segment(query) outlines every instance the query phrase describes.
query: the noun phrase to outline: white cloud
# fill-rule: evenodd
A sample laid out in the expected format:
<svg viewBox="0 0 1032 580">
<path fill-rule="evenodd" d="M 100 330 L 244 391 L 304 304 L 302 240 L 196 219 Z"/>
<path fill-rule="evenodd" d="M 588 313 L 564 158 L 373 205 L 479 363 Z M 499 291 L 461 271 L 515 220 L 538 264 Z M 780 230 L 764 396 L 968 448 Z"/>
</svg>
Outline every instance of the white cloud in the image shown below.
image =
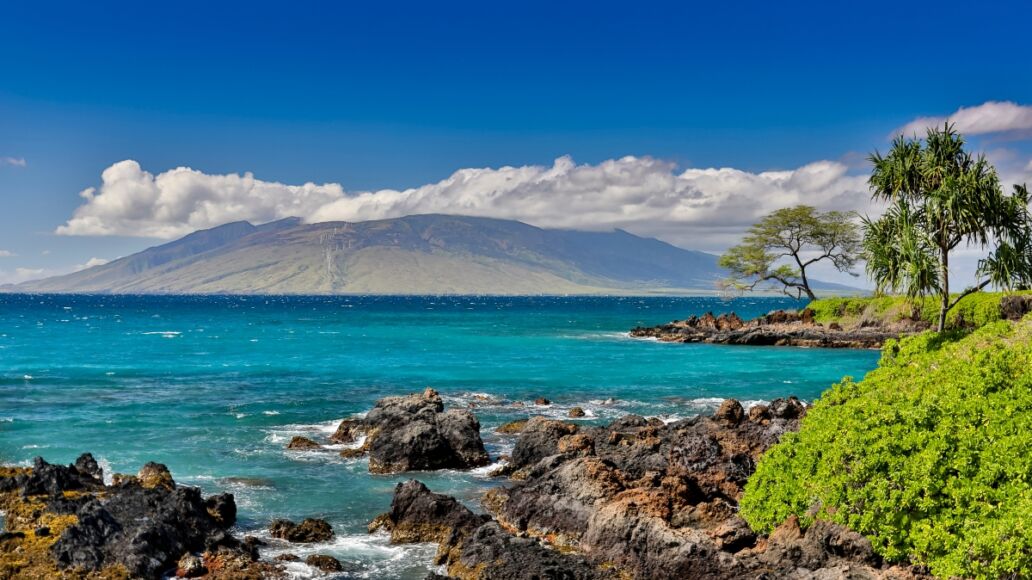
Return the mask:
<svg viewBox="0 0 1032 580">
<path fill-rule="evenodd" d="M 120 235 L 170 238 L 235 220 L 262 222 L 297 215 L 309 222 L 370 220 L 424 213 L 446 213 L 516 219 L 543 227 L 606 229 L 617 227 L 697 247 L 721 248 L 734 241 L 744 228 L 765 212 L 803 202 L 824 209 L 867 209 L 870 199 L 864 175 L 849 175 L 847 165 L 832 161 L 819 161 L 791 170 L 754 173 L 731 168 L 691 168 L 679 172 L 673 163 L 647 157 L 629 157 L 579 165 L 564 155 L 549 166 L 531 166 L 461 169 L 442 181 L 400 191 L 390 189 L 351 193 L 336 183 L 293 185 L 258 180 L 251 174 L 208 175 L 183 166 L 154 176 L 129 159 L 115 164 L 103 171 L 101 187 L 81 192 L 85 202 L 56 233 L 67 235 Z"/>
<path fill-rule="evenodd" d="M 0 166 L 5 165 L 13 166 L 18 167 L 26 167 L 27 164 L 25 158 L 5 157 L 0 157 Z"/>
<path fill-rule="evenodd" d="M 31 268 L 19 267 L 12 272 L 10 271 L 0 270 L 0 284 L 14 284 L 42 278 L 55 274 L 56 273 L 42 268 Z"/>
<path fill-rule="evenodd" d="M 0 250 L 0 257 L 12 257 L 16 255 L 12 252 L 7 250 Z"/>
<path fill-rule="evenodd" d="M 74 266 L 74 271 L 79 271 L 87 269 L 92 267 L 99 266 L 107 264 L 109 260 L 101 258 L 95 257 L 91 257 L 88 261 L 83 264 L 79 264 Z"/>
<path fill-rule="evenodd" d="M 946 117 L 924 117 L 916 119 L 893 133 L 893 137 L 901 133 L 905 136 L 923 136 L 929 127 L 941 127 L 946 121 L 954 124 L 957 131 L 965 135 L 974 135 L 1032 130 L 1032 106 L 1026 106 L 1007 101 L 989 101 L 980 105 L 969 107 L 963 107 Z"/>
</svg>

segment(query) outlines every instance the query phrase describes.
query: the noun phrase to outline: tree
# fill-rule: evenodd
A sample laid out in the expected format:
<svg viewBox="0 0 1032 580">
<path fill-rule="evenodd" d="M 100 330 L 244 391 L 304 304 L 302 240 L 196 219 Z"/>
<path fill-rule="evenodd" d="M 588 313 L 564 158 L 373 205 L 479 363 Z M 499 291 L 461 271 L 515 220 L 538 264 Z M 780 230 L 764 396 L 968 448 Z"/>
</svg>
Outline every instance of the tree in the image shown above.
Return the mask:
<svg viewBox="0 0 1032 580">
<path fill-rule="evenodd" d="M 1025 185 L 1015 186 L 1011 195 L 1003 193 L 995 168 L 981 155 L 974 157 L 964 149 L 964 139 L 947 123 L 943 128 L 929 129 L 925 139 L 897 137 L 885 157 L 876 152 L 870 158 L 873 168 L 869 181 L 873 198 L 891 204 L 879 219 L 864 218 L 864 255 L 869 273 L 880 291 L 903 293 L 912 298 L 929 294 L 938 296 L 940 304 L 937 329 L 943 331 L 947 313 L 965 296 L 991 285 L 1004 289 L 1028 286 L 1032 279 L 1032 221 L 1029 211 L 1029 194 Z M 949 253 L 962 244 L 988 252 L 978 263 L 976 284 L 954 296 L 950 296 Z"/>
<path fill-rule="evenodd" d="M 815 298 L 807 273 L 807 268 L 820 261 L 829 260 L 839 271 L 853 274 L 850 270 L 858 260 L 861 244 L 858 226 L 854 223 L 852 214 L 835 211 L 822 213 L 809 206 L 802 205 L 775 211 L 751 226 L 741 244 L 731 248 L 720 258 L 720 266 L 730 271 L 730 277 L 721 283 L 724 287 L 750 291 L 761 283 L 773 281 L 781 285 L 785 294 L 799 298 L 804 295 L 811 299 Z"/>
</svg>

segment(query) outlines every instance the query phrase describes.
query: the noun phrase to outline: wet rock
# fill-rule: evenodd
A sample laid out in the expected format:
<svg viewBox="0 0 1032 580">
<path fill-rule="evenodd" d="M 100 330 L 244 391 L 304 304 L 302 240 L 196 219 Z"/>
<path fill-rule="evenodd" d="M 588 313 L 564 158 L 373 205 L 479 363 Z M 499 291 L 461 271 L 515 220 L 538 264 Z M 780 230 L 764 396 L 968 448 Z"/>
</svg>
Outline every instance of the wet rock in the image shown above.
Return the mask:
<svg viewBox="0 0 1032 580">
<path fill-rule="evenodd" d="M 367 436 L 364 445 L 357 451 L 345 450 L 349 457 L 368 452 L 369 458 L 369 470 L 374 473 L 393 473 L 416 470 L 465 469 L 487 465 L 490 461 L 480 436 L 480 423 L 469 410 L 452 409 L 445 411 L 442 399 L 436 391 L 428 388 L 424 393 L 398 397 L 389 397 L 379 400 L 371 411 L 363 419 L 349 419 L 338 428 L 338 433 L 346 431 L 348 437 Z"/>
<path fill-rule="evenodd" d="M 551 405 L 551 401 L 548 399 L 543 397 L 539 397 L 534 400 L 534 404 L 540 406 L 546 406 Z"/>
<path fill-rule="evenodd" d="M 317 450 L 323 448 L 320 444 L 313 440 L 302 436 L 294 436 L 289 442 L 285 449 L 292 450 Z"/>
<path fill-rule="evenodd" d="M 342 444 L 347 444 L 355 442 L 357 438 L 362 431 L 361 421 L 352 419 L 344 419 L 338 426 L 335 432 L 330 438 L 331 442 Z"/>
<path fill-rule="evenodd" d="M 290 553 L 281 554 L 277 556 L 273 559 L 277 561 L 290 562 L 300 562 L 301 558 L 295 554 Z"/>
<path fill-rule="evenodd" d="M 323 519 L 307 518 L 299 524 L 283 519 L 274 520 L 269 527 L 270 536 L 294 543 L 312 543 L 328 541 L 334 537 L 333 528 Z"/>
<path fill-rule="evenodd" d="M 203 560 L 199 557 L 191 554 L 185 554 L 178 562 L 175 575 L 181 578 L 191 578 L 201 576 L 207 573 L 207 570 L 204 566 Z"/>
<path fill-rule="evenodd" d="M 309 556 L 305 559 L 305 563 L 323 572 L 330 573 L 344 571 L 344 567 L 339 560 L 331 556 L 318 554 L 314 554 Z"/>
<path fill-rule="evenodd" d="M 581 407 L 577 406 L 570 409 L 568 413 L 568 417 L 573 418 L 581 418 L 586 416 L 585 411 Z"/>
<path fill-rule="evenodd" d="M 528 419 L 522 419 L 518 420 L 515 420 L 501 425 L 495 429 L 495 432 L 501 434 L 518 434 L 523 430 L 527 423 Z"/>
</svg>

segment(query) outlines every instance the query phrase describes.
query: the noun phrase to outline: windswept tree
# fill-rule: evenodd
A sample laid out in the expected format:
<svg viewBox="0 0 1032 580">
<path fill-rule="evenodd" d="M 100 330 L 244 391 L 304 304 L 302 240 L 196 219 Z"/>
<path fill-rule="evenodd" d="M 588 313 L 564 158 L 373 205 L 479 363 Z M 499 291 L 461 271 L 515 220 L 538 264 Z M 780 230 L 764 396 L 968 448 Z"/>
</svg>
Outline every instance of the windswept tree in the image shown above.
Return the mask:
<svg viewBox="0 0 1032 580">
<path fill-rule="evenodd" d="M 722 287 L 739 290 L 754 290 L 759 284 L 770 283 L 777 285 L 789 296 L 815 298 L 806 269 L 820 261 L 829 261 L 838 271 L 850 273 L 857 261 L 861 250 L 861 239 L 858 226 L 854 223 L 852 214 L 835 211 L 821 212 L 810 206 L 801 205 L 774 211 L 752 226 L 740 245 L 730 248 L 720 259 L 720 266 L 730 271 L 730 276 L 722 282 Z"/>
<path fill-rule="evenodd" d="M 864 255 L 869 273 L 880 291 L 902 293 L 912 298 L 932 294 L 939 298 L 938 331 L 944 330 L 947 313 L 965 296 L 991 285 L 1001 289 L 1027 287 L 1032 280 L 1032 219 L 1029 212 L 1029 193 L 1024 185 L 1014 187 L 1010 195 L 1004 193 L 995 169 L 982 155 L 976 157 L 964 150 L 964 139 L 947 123 L 943 128 L 929 129 L 925 139 L 897 137 L 885 157 L 876 152 L 870 158 L 873 168 L 869 181 L 874 199 L 890 203 L 886 211 L 878 220 L 865 218 Z M 978 263 L 976 284 L 955 295 L 950 294 L 950 252 L 962 245 L 987 252 Z"/>
</svg>

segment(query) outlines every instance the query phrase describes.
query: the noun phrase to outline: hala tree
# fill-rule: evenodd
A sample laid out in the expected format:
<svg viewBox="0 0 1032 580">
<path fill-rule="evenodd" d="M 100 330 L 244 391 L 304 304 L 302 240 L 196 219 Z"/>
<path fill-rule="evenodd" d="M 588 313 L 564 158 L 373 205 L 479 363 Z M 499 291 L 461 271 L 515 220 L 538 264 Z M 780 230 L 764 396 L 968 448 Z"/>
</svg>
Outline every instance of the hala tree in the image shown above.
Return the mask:
<svg viewBox="0 0 1032 580">
<path fill-rule="evenodd" d="M 752 291 L 757 285 L 768 282 L 780 285 L 783 292 L 790 296 L 815 298 L 806 269 L 819 261 L 827 261 L 840 271 L 850 273 L 860 254 L 861 239 L 852 214 L 835 211 L 821 212 L 810 206 L 801 205 L 775 211 L 751 226 L 741 244 L 731 248 L 720 258 L 720 266 L 730 271 L 730 276 L 721 283 L 726 288 Z"/>
<path fill-rule="evenodd" d="M 864 219 L 864 255 L 869 273 L 880 291 L 901 292 L 912 298 L 929 294 L 937 296 L 940 304 L 937 329 L 944 330 L 947 312 L 965 296 L 991 285 L 1004 289 L 1028 286 L 1032 280 L 1032 221 L 1029 211 L 1029 193 L 1024 185 L 1014 187 L 1010 195 L 1003 193 L 995 168 L 981 155 L 976 157 L 964 150 L 964 139 L 947 123 L 943 128 L 929 129 L 924 139 L 897 137 L 885 157 L 876 152 L 870 158 L 873 168 L 869 181 L 874 199 L 889 202 L 888 210 L 878 219 Z M 949 279 L 949 254 L 961 244 L 987 252 L 978 264 L 976 284 L 951 297 Z"/>
</svg>

